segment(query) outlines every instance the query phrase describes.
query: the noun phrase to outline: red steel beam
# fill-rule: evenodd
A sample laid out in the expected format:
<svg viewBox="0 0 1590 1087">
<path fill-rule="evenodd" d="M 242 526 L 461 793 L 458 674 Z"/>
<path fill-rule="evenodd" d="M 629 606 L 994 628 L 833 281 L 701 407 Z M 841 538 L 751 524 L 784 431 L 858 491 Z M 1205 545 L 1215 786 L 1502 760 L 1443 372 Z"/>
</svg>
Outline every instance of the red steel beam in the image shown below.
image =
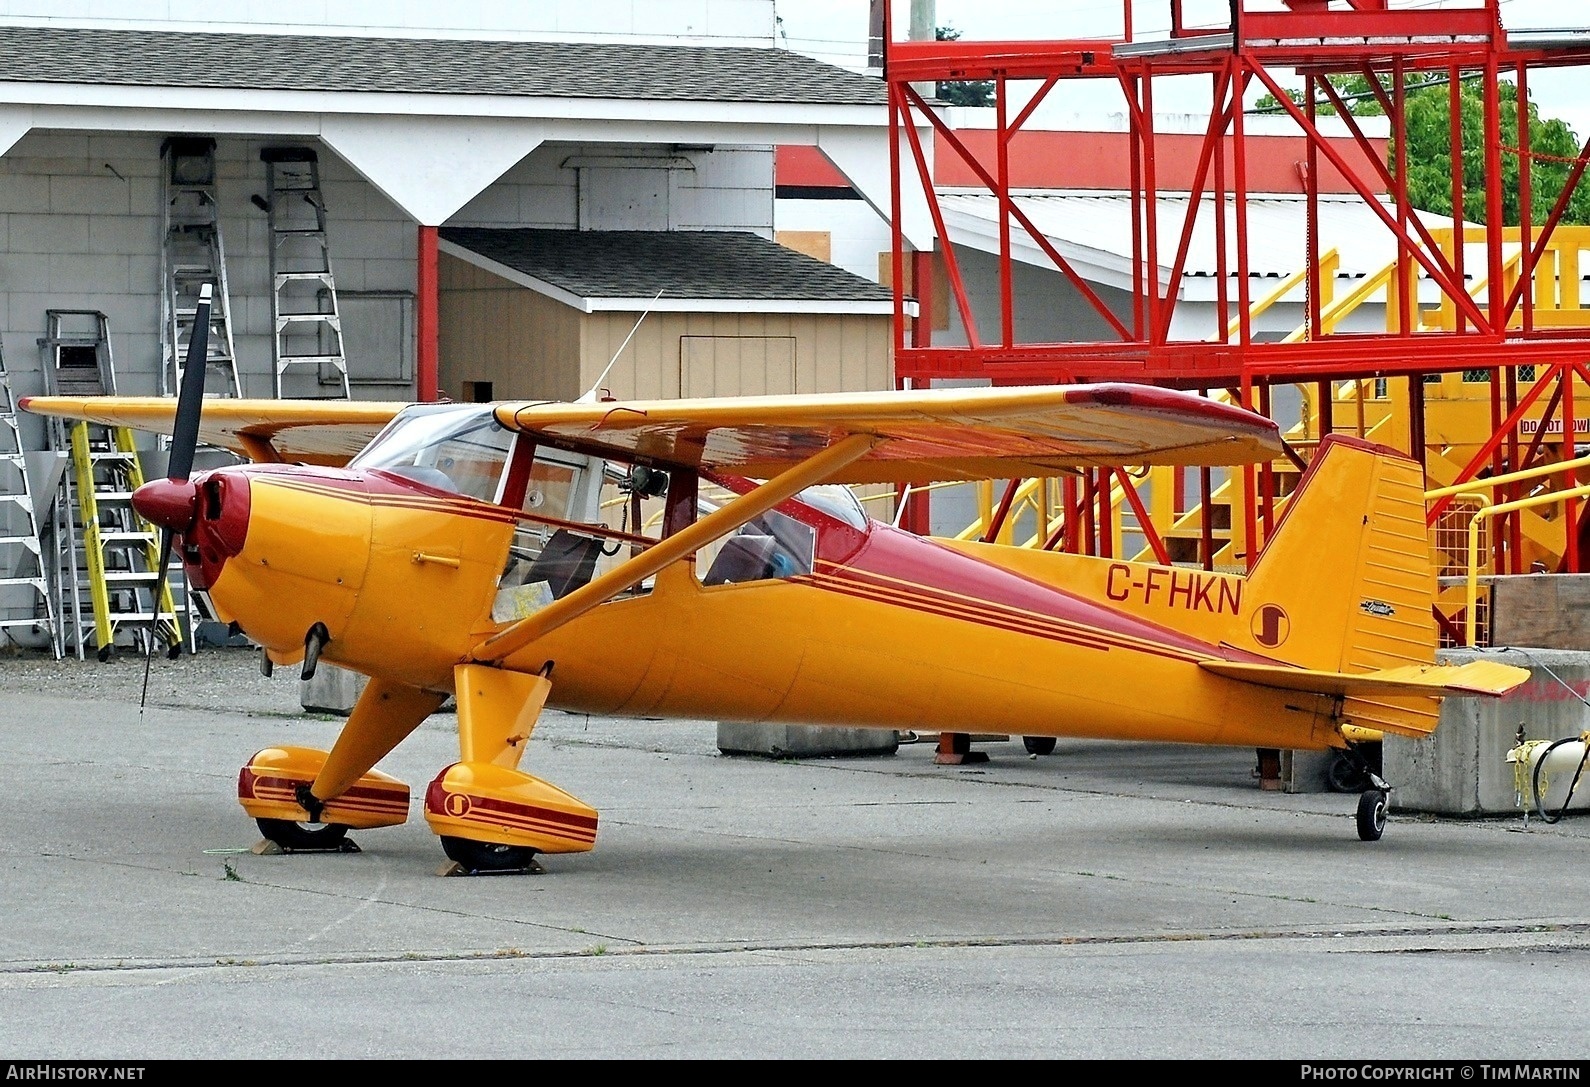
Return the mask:
<svg viewBox="0 0 1590 1087">
<path fill-rule="evenodd" d="M 1123 340 L 1132 340 L 1133 336 L 1086 282 L 1054 247 L 1024 212 L 1012 202 L 1009 206 L 1011 213 L 1029 235 L 1092 306 L 1117 332 Z M 999 193 L 998 181 L 984 169 L 972 153 L 947 125 L 930 110 L 912 87 L 904 89 L 908 98 L 916 102 L 927 120 L 992 192 Z M 948 261 L 952 247 L 948 242 L 934 192 L 928 184 L 925 194 L 934 212 L 935 224 Z M 913 129 L 908 127 L 913 149 L 917 155 L 920 168 L 925 169 L 925 161 Z"/>
<path fill-rule="evenodd" d="M 418 229 L 416 291 L 416 398 L 424 403 L 439 400 L 439 321 L 438 226 L 419 225 Z"/>
</svg>

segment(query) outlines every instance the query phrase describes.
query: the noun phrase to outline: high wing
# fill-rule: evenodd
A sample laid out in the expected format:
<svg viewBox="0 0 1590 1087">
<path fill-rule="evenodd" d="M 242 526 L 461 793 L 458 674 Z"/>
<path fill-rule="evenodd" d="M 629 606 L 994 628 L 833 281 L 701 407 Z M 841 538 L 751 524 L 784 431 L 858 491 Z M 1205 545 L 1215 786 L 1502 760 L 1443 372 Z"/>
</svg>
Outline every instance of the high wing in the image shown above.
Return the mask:
<svg viewBox="0 0 1590 1087">
<path fill-rule="evenodd" d="M 523 402 L 499 404 L 495 415 L 507 427 L 536 435 L 539 441 L 592 454 L 726 472 L 764 480 L 853 435 L 875 437 L 871 450 L 829 478 L 838 483 L 890 483 L 1054 476 L 1083 467 L 1133 465 L 1233 465 L 1270 459 L 1284 451 L 1277 424 L 1261 416 L 1186 392 L 1127 384 L 977 388 L 586 403 Z"/>
<path fill-rule="evenodd" d="M 1185 392 L 1127 383 L 582 403 L 536 402 L 503 403 L 495 411 L 500 423 L 545 442 L 589 453 L 768 479 L 855 434 L 876 439 L 869 452 L 832 476 L 833 483 L 878 483 L 1052 476 L 1083 467 L 1130 465 L 1231 465 L 1265 460 L 1283 452 L 1278 425 L 1262 416 Z M 406 404 L 389 402 L 211 398 L 205 401 L 198 440 L 257 461 L 281 460 L 340 467 L 360 451 Z M 171 435 L 176 404 L 171 397 L 34 397 L 23 398 L 20 405 L 33 413 Z"/>
<path fill-rule="evenodd" d="M 341 467 L 359 452 L 407 403 L 388 402 L 212 398 L 204 402 L 199 431 L 199 443 L 225 449 L 254 461 L 284 461 Z M 20 407 L 37 414 L 172 435 L 177 401 L 172 397 L 135 397 L 103 396 L 85 397 L 35 396 L 21 398 Z"/>
</svg>

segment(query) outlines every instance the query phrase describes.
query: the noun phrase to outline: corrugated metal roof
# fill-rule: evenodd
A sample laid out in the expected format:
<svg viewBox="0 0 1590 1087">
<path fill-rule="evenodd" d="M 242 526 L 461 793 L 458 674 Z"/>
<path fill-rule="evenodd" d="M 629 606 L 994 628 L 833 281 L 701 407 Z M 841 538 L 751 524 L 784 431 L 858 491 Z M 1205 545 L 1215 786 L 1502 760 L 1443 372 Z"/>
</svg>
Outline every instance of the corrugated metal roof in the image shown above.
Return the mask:
<svg viewBox="0 0 1590 1087">
<path fill-rule="evenodd" d="M 1128 192 L 1048 191 L 1015 195 L 1015 203 L 1068 260 L 1079 252 L 1129 268 L 1133 253 L 1132 198 Z M 1323 195 L 1319 198 L 1318 251 L 1339 250 L 1339 277 L 1357 278 L 1377 272 L 1396 258 L 1396 243 L 1392 232 L 1366 200 L 1356 195 Z M 1247 197 L 1247 252 L 1250 277 L 1286 278 L 1306 264 L 1307 201 L 1302 194 L 1263 195 Z M 948 218 L 952 241 L 958 229 L 982 234 L 998 223 L 998 202 L 992 194 L 941 192 L 938 199 Z M 1214 200 L 1207 193 L 1202 199 L 1184 267 L 1186 276 L 1217 275 Z M 1172 267 L 1190 203 L 1189 194 L 1161 194 L 1157 201 L 1158 258 L 1162 268 Z M 1236 275 L 1235 211 L 1228 201 L 1226 212 L 1227 274 Z M 1418 212 L 1430 230 L 1451 227 L 1450 217 Z M 1470 263 L 1465 269 L 1470 280 L 1484 268 Z M 1387 202 L 1383 207 L 1395 221 L 1396 209 Z M 1022 227 L 1013 224 L 1013 237 L 1022 235 Z"/>
<path fill-rule="evenodd" d="M 583 298 L 651 298 L 664 291 L 669 299 L 714 299 L 892 303 L 891 290 L 845 270 L 745 231 L 582 231 L 562 229 L 442 227 L 440 238 L 527 276 Z"/>
<path fill-rule="evenodd" d="M 48 27 L 0 28 L 0 82 L 35 82 L 122 86 L 193 87 L 298 91 L 398 93 L 884 106 L 887 97 L 881 80 L 824 63 L 790 50 L 770 48 L 321 36 L 218 32 L 211 33 Z"/>
</svg>

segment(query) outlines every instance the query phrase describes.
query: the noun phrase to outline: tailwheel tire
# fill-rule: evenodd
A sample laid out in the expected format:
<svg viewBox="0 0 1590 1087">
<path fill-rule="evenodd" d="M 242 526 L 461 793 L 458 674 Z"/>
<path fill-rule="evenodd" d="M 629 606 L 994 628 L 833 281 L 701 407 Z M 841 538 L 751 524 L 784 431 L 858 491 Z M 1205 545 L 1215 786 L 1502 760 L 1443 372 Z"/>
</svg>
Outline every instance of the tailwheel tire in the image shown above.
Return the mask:
<svg viewBox="0 0 1590 1087">
<path fill-rule="evenodd" d="M 1332 759 L 1327 770 L 1327 785 L 1333 792 L 1348 793 L 1360 792 L 1368 788 L 1370 784 L 1368 777 L 1364 770 L 1345 754 L 1338 752 Z"/>
<path fill-rule="evenodd" d="M 534 859 L 536 851 L 528 847 L 518 847 L 451 836 L 441 836 L 441 844 L 447 857 L 471 873 L 538 871 L 540 866 Z"/>
<path fill-rule="evenodd" d="M 285 820 L 261 818 L 256 820 L 258 827 L 266 839 L 289 851 L 345 851 L 349 827 L 341 824 L 312 824 Z"/>
<path fill-rule="evenodd" d="M 1023 744 L 1028 754 L 1041 756 L 1052 754 L 1055 749 L 1057 741 L 1055 737 L 1039 736 L 1023 736 Z"/>
<path fill-rule="evenodd" d="M 1385 791 L 1371 789 L 1360 794 L 1356 817 L 1358 835 L 1362 841 L 1375 841 L 1380 839 L 1383 833 L 1387 817 L 1388 801 Z"/>
</svg>

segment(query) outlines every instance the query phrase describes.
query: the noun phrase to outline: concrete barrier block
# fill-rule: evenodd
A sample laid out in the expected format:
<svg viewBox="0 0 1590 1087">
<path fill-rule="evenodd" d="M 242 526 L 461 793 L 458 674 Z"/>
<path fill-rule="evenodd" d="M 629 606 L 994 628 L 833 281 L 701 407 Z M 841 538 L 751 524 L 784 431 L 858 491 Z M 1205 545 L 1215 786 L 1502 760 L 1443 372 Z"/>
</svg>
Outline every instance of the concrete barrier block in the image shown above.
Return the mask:
<svg viewBox="0 0 1590 1087">
<path fill-rule="evenodd" d="M 1431 738 L 1419 739 L 1387 735 L 1383 744 L 1383 775 L 1393 787 L 1390 799 L 1393 809 L 1453 816 L 1480 816 L 1522 813 L 1513 766 L 1505 756 L 1519 741 L 1521 728 L 1524 739 L 1554 739 L 1577 734 L 1590 725 L 1584 693 L 1590 689 L 1590 652 L 1533 648 L 1449 649 L 1439 653 L 1440 662 L 1457 664 L 1476 659 L 1494 660 L 1530 669 L 1531 679 L 1502 698 L 1454 697 L 1443 699 L 1439 725 Z"/>
<path fill-rule="evenodd" d="M 369 679 L 361 673 L 320 662 L 312 679 L 300 681 L 300 700 L 304 709 L 311 712 L 328 713 L 348 717 Z"/>
<path fill-rule="evenodd" d="M 894 754 L 898 747 L 898 733 L 890 729 L 846 728 L 730 722 L 720 722 L 717 727 L 717 744 L 723 754 L 777 757 L 817 757 L 851 755 Z"/>
<path fill-rule="evenodd" d="M 1329 792 L 1330 788 L 1328 773 L 1337 756 L 1334 751 L 1322 751 L 1282 750 L 1280 761 L 1280 780 L 1283 791 L 1295 794 Z"/>
</svg>

